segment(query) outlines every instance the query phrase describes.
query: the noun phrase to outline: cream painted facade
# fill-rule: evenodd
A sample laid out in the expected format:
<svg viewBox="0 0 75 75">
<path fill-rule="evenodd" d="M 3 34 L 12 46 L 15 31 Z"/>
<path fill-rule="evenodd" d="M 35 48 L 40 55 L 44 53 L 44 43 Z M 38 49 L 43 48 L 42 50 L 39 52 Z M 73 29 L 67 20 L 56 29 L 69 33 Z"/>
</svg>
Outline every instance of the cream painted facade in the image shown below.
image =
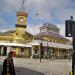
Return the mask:
<svg viewBox="0 0 75 75">
<path fill-rule="evenodd" d="M 15 56 L 29 57 L 31 56 L 31 51 L 30 53 L 31 49 L 31 46 L 29 45 L 24 45 L 27 43 L 32 41 L 33 37 L 34 36 L 26 31 L 27 24 L 26 26 L 26 21 L 28 14 L 29 13 L 26 13 L 25 9 L 24 4 L 22 4 L 20 10 L 16 13 L 17 19 L 17 21 L 15 25 L 15 30 L 10 30 L 3 33 L 0 33 L 0 55 L 4 55 L 5 56 L 6 54 L 7 56 L 10 51 L 14 51 Z"/>
<path fill-rule="evenodd" d="M 42 24 L 44 25 L 40 27 L 40 32 L 33 37 L 36 39 L 31 42 L 32 46 L 33 44 L 33 49 L 32 47 L 33 51 L 34 51 L 32 56 L 34 57 L 36 57 L 34 56 L 39 57 L 39 52 L 43 53 L 42 54 L 42 58 L 66 58 L 64 59 L 68 58 L 67 59 L 69 58 L 70 59 L 72 55 L 72 48 L 73 50 L 72 46 L 72 42 L 68 39 L 67 39 L 61 35 L 59 33 L 60 29 L 57 27 L 55 26 L 57 25 L 53 25 L 49 23 L 45 23 L 47 24 Z M 42 43 L 42 49 L 40 50 L 39 46 L 40 48 L 40 43 Z"/>
</svg>

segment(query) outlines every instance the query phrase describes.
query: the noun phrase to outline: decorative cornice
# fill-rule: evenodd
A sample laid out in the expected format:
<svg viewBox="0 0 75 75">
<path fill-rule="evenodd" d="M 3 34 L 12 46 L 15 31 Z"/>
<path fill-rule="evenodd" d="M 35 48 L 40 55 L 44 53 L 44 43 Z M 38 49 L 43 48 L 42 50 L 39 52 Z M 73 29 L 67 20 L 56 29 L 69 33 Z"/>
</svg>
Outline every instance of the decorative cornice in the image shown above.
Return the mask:
<svg viewBox="0 0 75 75">
<path fill-rule="evenodd" d="M 28 26 L 26 25 L 20 25 L 22 24 L 18 25 L 20 24 L 15 24 L 15 27 L 19 27 L 26 28 Z"/>
<path fill-rule="evenodd" d="M 17 16 L 26 16 L 27 18 L 28 14 L 28 13 L 21 12 L 17 12 Z"/>
</svg>

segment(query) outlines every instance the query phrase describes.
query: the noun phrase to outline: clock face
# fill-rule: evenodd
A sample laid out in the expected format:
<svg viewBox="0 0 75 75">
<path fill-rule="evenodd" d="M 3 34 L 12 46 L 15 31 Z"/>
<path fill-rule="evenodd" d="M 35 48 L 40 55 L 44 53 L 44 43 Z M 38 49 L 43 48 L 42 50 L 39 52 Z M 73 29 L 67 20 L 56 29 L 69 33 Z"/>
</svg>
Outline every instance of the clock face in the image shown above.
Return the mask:
<svg viewBox="0 0 75 75">
<path fill-rule="evenodd" d="M 22 16 L 18 16 L 17 19 L 17 23 L 23 25 L 24 25 L 26 21 L 26 17 Z"/>
<path fill-rule="evenodd" d="M 23 22 L 25 20 L 22 18 L 20 18 L 20 22 Z"/>
</svg>

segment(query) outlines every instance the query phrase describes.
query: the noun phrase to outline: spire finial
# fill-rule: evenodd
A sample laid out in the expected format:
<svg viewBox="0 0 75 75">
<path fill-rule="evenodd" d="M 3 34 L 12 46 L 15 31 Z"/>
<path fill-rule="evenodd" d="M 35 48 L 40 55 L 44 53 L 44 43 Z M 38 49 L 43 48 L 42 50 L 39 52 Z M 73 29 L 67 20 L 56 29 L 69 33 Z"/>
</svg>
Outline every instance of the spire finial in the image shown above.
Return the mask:
<svg viewBox="0 0 75 75">
<path fill-rule="evenodd" d="M 73 16 L 70 16 L 70 20 L 74 21 L 73 20 Z"/>
<path fill-rule="evenodd" d="M 23 5 L 24 3 L 24 1 L 26 0 L 23 0 Z"/>
</svg>

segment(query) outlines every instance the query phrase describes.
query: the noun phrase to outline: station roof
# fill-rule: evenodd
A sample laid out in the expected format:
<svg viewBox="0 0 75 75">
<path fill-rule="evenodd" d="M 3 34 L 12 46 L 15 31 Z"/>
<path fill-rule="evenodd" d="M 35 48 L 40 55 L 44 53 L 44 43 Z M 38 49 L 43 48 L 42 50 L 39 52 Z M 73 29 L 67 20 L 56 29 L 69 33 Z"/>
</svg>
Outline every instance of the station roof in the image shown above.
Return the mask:
<svg viewBox="0 0 75 75">
<path fill-rule="evenodd" d="M 56 38 L 63 39 L 70 41 L 71 40 L 67 39 L 58 33 L 50 32 L 41 32 L 37 34 L 36 33 L 35 38 L 38 38 L 44 36 L 52 37 Z"/>
<path fill-rule="evenodd" d="M 15 30 L 10 30 L 3 33 L 4 34 L 10 34 L 16 32 Z"/>
<path fill-rule="evenodd" d="M 55 25 L 50 23 L 44 23 L 43 26 L 39 27 L 42 28 L 52 28 L 57 30 L 61 30 Z"/>
<path fill-rule="evenodd" d="M 16 30 L 9 30 L 5 32 L 0 32 L 0 35 L 3 36 L 10 35 L 12 33 L 16 32 Z M 32 35 L 32 34 L 26 31 L 26 34 Z"/>
<path fill-rule="evenodd" d="M 24 5 L 25 4 L 22 4 L 18 12 L 22 12 L 26 13 L 26 11 Z"/>
<path fill-rule="evenodd" d="M 8 30 L 10 31 L 2 32 L 1 31 L 0 36 L 4 36 L 9 35 L 12 33 L 17 32 L 14 30 Z"/>
</svg>

